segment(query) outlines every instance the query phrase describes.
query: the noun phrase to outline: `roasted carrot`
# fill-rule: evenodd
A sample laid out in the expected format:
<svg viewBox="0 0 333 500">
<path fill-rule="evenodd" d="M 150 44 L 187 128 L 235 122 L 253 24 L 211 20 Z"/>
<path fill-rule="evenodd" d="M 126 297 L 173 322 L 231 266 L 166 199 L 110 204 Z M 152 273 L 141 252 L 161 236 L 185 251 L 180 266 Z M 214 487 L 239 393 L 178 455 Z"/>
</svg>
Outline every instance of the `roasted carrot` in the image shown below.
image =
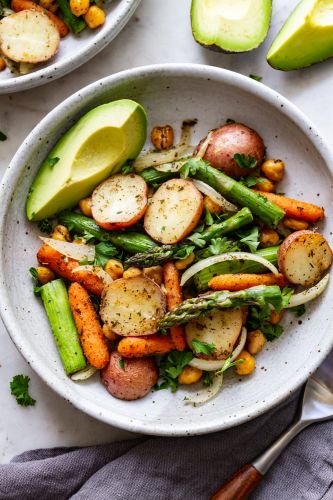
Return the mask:
<svg viewBox="0 0 333 500">
<path fill-rule="evenodd" d="M 286 286 L 288 282 L 285 277 L 281 274 L 274 275 L 273 273 L 268 273 L 266 274 L 227 274 L 219 275 L 213 278 L 209 282 L 209 287 L 214 290 L 221 290 L 236 291 L 241 290 L 255 286 L 262 285 L 271 285 Z"/>
<path fill-rule="evenodd" d="M 76 327 L 78 331 L 81 345 L 84 353 L 90 365 L 97 369 L 101 369 L 105 367 L 109 361 L 110 355 L 95 309 L 87 291 L 78 283 L 72 283 L 69 288 L 68 293 L 70 306 Z"/>
<path fill-rule="evenodd" d="M 180 285 L 180 274 L 178 270 L 173 262 L 166 262 L 163 266 L 163 273 L 164 285 L 166 290 L 167 298 L 167 303 L 168 311 L 172 310 L 175 307 L 182 303 L 183 299 L 182 289 Z M 175 349 L 179 351 L 184 351 L 186 347 L 186 339 L 184 327 L 180 326 L 175 326 L 170 328 L 170 335 L 172 340 L 174 344 Z"/>
<path fill-rule="evenodd" d="M 150 336 L 140 337 L 126 337 L 121 340 L 118 345 L 117 349 L 120 354 L 125 357 L 133 358 L 137 358 L 146 356 L 159 355 L 165 354 L 175 349 L 175 345 L 170 336 L 164 336 L 155 334 Z"/>
<path fill-rule="evenodd" d="M 302 220 L 310 222 L 316 222 L 324 218 L 325 213 L 323 208 L 313 204 L 297 200 L 273 193 L 259 191 L 255 191 L 265 197 L 272 202 L 285 211 L 286 215 L 293 218 Z"/>
<path fill-rule="evenodd" d="M 73 274 L 73 270 L 79 266 L 79 262 L 73 259 L 66 257 L 48 245 L 43 245 L 38 251 L 37 258 L 40 263 L 48 266 L 53 271 L 60 276 L 69 280 L 69 281 L 81 283 L 90 293 L 100 296 L 104 288 L 104 283 L 99 277 L 94 274 L 87 271 L 80 271 Z"/>
<path fill-rule="evenodd" d="M 35 10 L 40 12 L 44 12 L 49 18 L 49 19 L 53 21 L 57 28 L 59 32 L 60 37 L 63 38 L 68 34 L 69 30 L 65 22 L 53 13 L 30 0 L 12 0 L 11 7 L 14 12 L 19 12 L 23 10 Z"/>
</svg>

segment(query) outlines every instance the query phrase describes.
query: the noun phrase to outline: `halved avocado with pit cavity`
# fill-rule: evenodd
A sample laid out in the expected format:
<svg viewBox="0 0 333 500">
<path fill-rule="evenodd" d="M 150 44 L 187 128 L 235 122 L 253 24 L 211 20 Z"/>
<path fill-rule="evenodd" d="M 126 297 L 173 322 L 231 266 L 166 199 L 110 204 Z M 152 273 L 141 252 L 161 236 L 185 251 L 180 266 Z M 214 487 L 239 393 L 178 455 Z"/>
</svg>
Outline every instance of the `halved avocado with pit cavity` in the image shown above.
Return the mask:
<svg viewBox="0 0 333 500">
<path fill-rule="evenodd" d="M 271 0 L 192 0 L 191 15 L 192 32 L 196 41 L 202 45 L 211 49 L 220 51 L 233 53 L 249 51 L 256 48 L 262 43 L 266 36 L 268 31 L 270 21 L 272 6 Z"/>
</svg>

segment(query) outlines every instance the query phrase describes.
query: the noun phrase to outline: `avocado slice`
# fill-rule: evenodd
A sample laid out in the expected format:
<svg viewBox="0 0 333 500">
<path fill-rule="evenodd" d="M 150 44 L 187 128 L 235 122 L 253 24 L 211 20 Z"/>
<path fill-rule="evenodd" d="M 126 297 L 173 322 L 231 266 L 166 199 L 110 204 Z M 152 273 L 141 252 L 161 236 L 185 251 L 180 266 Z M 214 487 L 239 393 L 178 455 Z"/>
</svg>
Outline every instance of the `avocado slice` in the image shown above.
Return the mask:
<svg viewBox="0 0 333 500">
<path fill-rule="evenodd" d="M 333 56 L 333 5 L 332 0 L 304 0 L 299 3 L 282 28 L 274 40 L 267 55 L 267 61 L 273 68 L 286 71 L 303 68 L 324 60 Z"/>
<path fill-rule="evenodd" d="M 79 200 L 89 195 L 98 184 L 112 174 L 118 172 L 126 161 L 137 157 L 145 143 L 147 132 L 147 119 L 146 114 L 142 106 L 136 102 L 127 99 L 123 99 L 96 107 L 80 118 L 76 124 L 66 132 L 49 154 L 37 174 L 29 191 L 26 207 L 27 216 L 29 220 L 39 220 L 52 216 L 62 210 L 75 206 Z"/>
<path fill-rule="evenodd" d="M 220 51 L 233 53 L 249 51 L 258 47 L 266 37 L 268 30 L 271 16 L 272 4 L 271 0 L 192 0 L 191 11 L 191 16 L 192 32 L 196 41 L 205 47 Z"/>
</svg>

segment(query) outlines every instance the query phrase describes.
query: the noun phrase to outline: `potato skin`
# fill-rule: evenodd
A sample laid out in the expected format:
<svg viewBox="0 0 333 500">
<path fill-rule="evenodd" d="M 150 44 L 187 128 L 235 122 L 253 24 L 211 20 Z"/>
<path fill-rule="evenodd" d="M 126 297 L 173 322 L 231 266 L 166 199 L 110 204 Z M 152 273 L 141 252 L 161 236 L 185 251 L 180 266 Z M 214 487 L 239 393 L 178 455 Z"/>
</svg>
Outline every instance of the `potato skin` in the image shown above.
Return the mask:
<svg viewBox="0 0 333 500">
<path fill-rule="evenodd" d="M 246 156 L 250 155 L 257 160 L 257 168 L 261 165 L 264 159 L 265 153 L 265 146 L 263 141 L 257 132 L 243 124 L 239 123 L 227 124 L 213 131 L 210 140 L 209 144 L 203 157 L 203 159 L 207 161 L 214 167 L 222 171 L 231 177 L 236 179 L 254 172 L 256 169 L 240 168 L 232 157 L 237 153 L 242 154 Z M 201 145 L 206 138 L 203 138 L 194 152 L 198 151 Z"/>
<path fill-rule="evenodd" d="M 149 393 L 153 386 L 158 382 L 159 372 L 156 362 L 153 358 L 135 358 L 131 359 L 122 357 L 117 351 L 111 353 L 109 364 L 101 371 L 101 380 L 109 393 L 113 396 L 119 399 L 128 401 L 142 398 Z M 123 369 L 121 365 L 121 360 L 123 360 Z"/>
</svg>

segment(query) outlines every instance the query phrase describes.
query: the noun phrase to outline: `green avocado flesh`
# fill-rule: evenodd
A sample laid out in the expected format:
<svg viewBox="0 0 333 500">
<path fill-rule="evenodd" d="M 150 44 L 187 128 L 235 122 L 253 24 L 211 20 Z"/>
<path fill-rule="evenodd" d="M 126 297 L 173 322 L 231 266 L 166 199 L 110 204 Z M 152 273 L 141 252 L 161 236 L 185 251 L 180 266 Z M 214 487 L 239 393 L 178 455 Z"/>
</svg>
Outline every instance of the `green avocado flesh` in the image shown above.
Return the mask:
<svg viewBox="0 0 333 500">
<path fill-rule="evenodd" d="M 324 60 L 333 56 L 333 4 L 332 0 L 303 0 L 298 5 L 286 22 L 275 39 L 267 55 L 267 60 L 272 67 L 285 71 L 303 68 Z"/>
<path fill-rule="evenodd" d="M 242 52 L 249 51 L 257 47 L 262 43 L 266 36 L 268 31 L 270 21 L 272 5 L 271 0 L 192 0 L 191 15 L 192 32 L 195 39 L 200 44 L 208 47 L 226 52 Z"/>
<path fill-rule="evenodd" d="M 58 142 L 42 165 L 35 178 L 30 189 L 26 206 L 28 220 L 39 220 L 52 216 L 62 210 L 76 205 L 79 200 L 89 195 L 97 185 L 112 174 L 118 172 L 126 161 L 137 157 L 145 143 L 147 132 L 147 116 L 141 105 L 131 100 L 123 99 L 96 107 L 83 116 Z"/>
</svg>

